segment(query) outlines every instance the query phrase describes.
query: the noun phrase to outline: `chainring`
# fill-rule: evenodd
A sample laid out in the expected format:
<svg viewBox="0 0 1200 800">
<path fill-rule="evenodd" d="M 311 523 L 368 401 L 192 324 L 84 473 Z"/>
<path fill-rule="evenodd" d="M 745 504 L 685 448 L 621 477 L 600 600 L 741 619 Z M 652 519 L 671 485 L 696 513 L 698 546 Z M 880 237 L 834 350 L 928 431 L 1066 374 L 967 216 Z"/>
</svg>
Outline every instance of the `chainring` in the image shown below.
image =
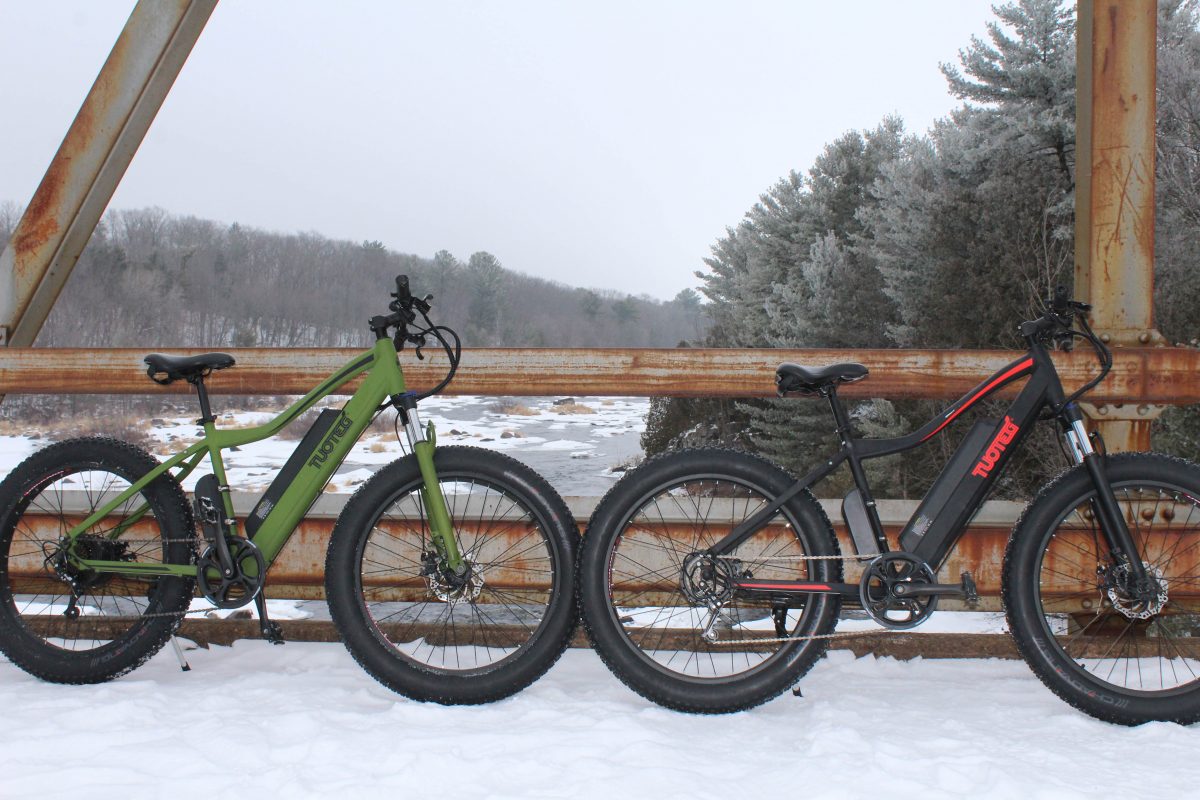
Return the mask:
<svg viewBox="0 0 1200 800">
<path fill-rule="evenodd" d="M 910 629 L 924 622 L 936 610 L 937 595 L 920 595 L 898 596 L 894 590 L 898 584 L 935 583 L 934 573 L 927 563 L 905 552 L 890 552 L 882 555 L 870 562 L 864 570 L 860 585 L 860 600 L 863 608 L 872 619 L 886 628 L 896 630 Z"/>
<path fill-rule="evenodd" d="M 208 547 L 197 561 L 197 582 L 203 596 L 217 607 L 224 609 L 238 608 L 252 601 L 262 589 L 266 578 L 266 567 L 265 560 L 259 548 L 250 541 L 241 537 L 227 537 L 226 541 L 231 554 L 232 568 L 228 574 L 224 573 L 212 546 Z M 216 578 L 210 576 L 210 572 L 216 573 Z"/>
</svg>

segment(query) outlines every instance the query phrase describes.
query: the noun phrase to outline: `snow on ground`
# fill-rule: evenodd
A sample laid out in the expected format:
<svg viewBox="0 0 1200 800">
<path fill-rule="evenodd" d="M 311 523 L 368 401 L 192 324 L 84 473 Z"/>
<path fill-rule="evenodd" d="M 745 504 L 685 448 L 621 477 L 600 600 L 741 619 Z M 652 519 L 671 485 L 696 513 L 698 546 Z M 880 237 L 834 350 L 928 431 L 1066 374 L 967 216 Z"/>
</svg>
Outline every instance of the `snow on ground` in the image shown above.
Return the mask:
<svg viewBox="0 0 1200 800">
<path fill-rule="evenodd" d="M 780 797 L 997 798 L 1193 797 L 1200 782 L 1200 731 L 1158 722 L 1130 730 L 1095 721 L 1060 702 L 1018 661 L 856 659 L 845 651 L 833 652 L 800 684 L 805 697 L 783 696 L 755 710 L 727 716 L 691 716 L 656 707 L 624 688 L 589 650 L 570 650 L 545 678 L 513 698 L 483 707 L 444 707 L 408 701 L 377 684 L 336 644 L 291 643 L 278 647 L 247 640 L 230 647 L 187 651 L 193 670 L 182 673 L 169 647 L 131 675 L 105 685 L 76 687 L 46 684 L 0 662 L 0 705 L 5 711 L 0 798 L 207 798 L 224 796 L 397 798 L 418 797 L 474 798 L 711 798 Z"/>
<path fill-rule="evenodd" d="M 1132 730 L 1097 722 L 1057 700 L 1020 661 L 856 659 L 846 651 L 833 652 L 801 682 L 802 700 L 789 694 L 750 712 L 718 717 L 691 716 L 661 709 L 624 688 L 589 650 L 570 650 L 546 677 L 516 697 L 489 706 L 450 708 L 408 701 L 375 683 L 339 645 L 293 642 L 281 647 L 254 640 L 186 653 L 193 670 L 181 673 L 170 646 L 135 672 L 107 685 L 75 687 L 41 683 L 0 658 L 0 701 L 5 723 L 0 739 L 0 798 L 206 798 L 228 794 L 274 797 L 610 798 L 616 792 L 637 798 L 739 798 L 765 794 L 811 798 L 1092 798 L 1106 795 L 1193 797 L 1200 782 L 1200 729 L 1155 722 Z M 535 466 L 564 494 L 601 495 L 616 478 L 609 468 L 636 455 L 646 400 L 579 401 L 595 407 L 597 414 L 564 414 L 554 409 L 552 399 L 521 398 L 536 415 L 499 414 L 491 398 L 438 398 L 422 403 L 422 418 L 435 420 L 441 443 L 496 447 Z M 268 441 L 232 454 L 231 482 L 241 490 L 265 486 L 296 445 L 294 441 Z M 400 454 L 393 435 L 360 441 L 334 485 L 345 492 Z M 1005 628 L 999 615 L 938 613 L 922 630 L 1000 632 Z M 0 476 L 45 441 L 0 436 Z M 272 603 L 271 615 L 283 620 L 325 615 L 319 603 Z M 192 420 L 180 417 L 153 429 L 159 439 L 194 435 Z M 261 424 L 265 414 L 233 414 L 235 424 Z M 838 630 L 860 630 L 871 623 L 843 619 Z"/>
</svg>

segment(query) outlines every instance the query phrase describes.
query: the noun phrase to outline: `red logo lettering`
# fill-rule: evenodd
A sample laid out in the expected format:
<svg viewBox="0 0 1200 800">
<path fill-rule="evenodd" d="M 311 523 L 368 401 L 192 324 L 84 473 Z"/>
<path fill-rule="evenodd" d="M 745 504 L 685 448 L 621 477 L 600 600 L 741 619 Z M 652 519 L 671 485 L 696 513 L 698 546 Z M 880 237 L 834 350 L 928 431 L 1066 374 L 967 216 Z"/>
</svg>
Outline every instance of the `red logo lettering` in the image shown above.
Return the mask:
<svg viewBox="0 0 1200 800">
<path fill-rule="evenodd" d="M 1015 437 L 1019 428 L 1007 415 L 1000 429 L 979 462 L 974 467 L 971 474 L 980 477 L 987 477 L 990 473 L 998 459 Z"/>
</svg>

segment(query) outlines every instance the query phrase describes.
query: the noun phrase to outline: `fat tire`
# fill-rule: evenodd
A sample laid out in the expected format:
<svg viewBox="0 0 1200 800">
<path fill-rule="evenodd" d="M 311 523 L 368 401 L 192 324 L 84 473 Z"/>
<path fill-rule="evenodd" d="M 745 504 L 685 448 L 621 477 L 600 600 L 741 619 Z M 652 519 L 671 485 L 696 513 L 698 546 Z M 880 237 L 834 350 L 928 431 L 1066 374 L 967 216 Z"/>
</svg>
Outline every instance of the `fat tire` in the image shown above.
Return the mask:
<svg viewBox="0 0 1200 800">
<path fill-rule="evenodd" d="M 1124 725 L 1137 725 L 1154 719 L 1189 724 L 1200 720 L 1200 673 L 1184 672 L 1193 679 L 1174 687 L 1152 690 L 1118 685 L 1090 672 L 1064 648 L 1073 646 L 1084 661 L 1083 644 L 1072 640 L 1087 638 L 1067 631 L 1057 638 L 1052 631 L 1042 599 L 1040 573 L 1051 548 L 1065 548 L 1053 539 L 1061 526 L 1095 491 L 1085 467 L 1078 466 L 1064 472 L 1042 490 L 1021 515 L 1007 547 L 1003 570 L 1003 599 L 1011 633 L 1024 660 L 1047 687 L 1070 705 L 1098 719 Z M 1177 563 L 1173 556 L 1186 556 L 1194 565 L 1200 545 L 1200 466 L 1181 459 L 1154 453 L 1131 453 L 1106 457 L 1105 471 L 1118 499 L 1138 486 L 1177 492 L 1190 504 L 1197 503 L 1197 512 L 1171 531 L 1180 538 L 1169 554 L 1155 550 L 1150 530 L 1159 514 L 1151 509 L 1148 523 L 1143 515 L 1130 527 L 1141 551 L 1140 556 L 1163 569 L 1168 589 L 1179 590 L 1178 581 L 1197 586 L 1199 569 Z M 1200 641 L 1200 601 L 1175 596 L 1163 608 L 1193 626 L 1190 645 Z M 1093 583 L 1095 599 L 1085 598 L 1096 619 L 1112 619 L 1127 629 L 1114 641 L 1120 641 L 1130 627 L 1124 617 L 1112 609 L 1101 584 Z M 1098 533 L 1091 537 L 1098 543 L 1071 553 L 1070 562 L 1083 564 L 1071 569 L 1084 574 L 1090 567 L 1095 549 L 1100 562 L 1108 554 L 1108 547 Z M 1108 675 L 1129 675 L 1143 685 L 1154 682 L 1152 673 L 1117 671 L 1115 658 Z M 1051 572 L 1047 565 L 1047 581 L 1062 581 L 1063 566 Z M 1173 504 L 1170 519 L 1161 524 L 1169 528 L 1178 517 Z M 1149 656 L 1156 639 L 1141 639 Z M 1089 655 L 1101 673 L 1106 660 Z M 1138 664 L 1144 658 L 1142 650 L 1133 649 Z M 1075 585 L 1088 588 L 1083 574 Z M 1158 646 L 1160 666 L 1163 652 L 1160 638 Z M 1190 570 L 1186 577 L 1177 576 L 1182 569 Z"/>
<path fill-rule="evenodd" d="M 638 694 L 667 708 L 694 713 L 729 713 L 754 707 L 777 696 L 796 683 L 826 651 L 829 639 L 813 638 L 786 643 L 762 663 L 744 673 L 723 678 L 690 677 L 655 664 L 628 635 L 617 615 L 612 593 L 611 572 L 615 549 L 634 515 L 655 498 L 688 481 L 729 481 L 772 499 L 794 485 L 795 478 L 765 459 L 739 451 L 715 448 L 698 448 L 671 452 L 650 459 L 627 474 L 605 495 L 592 517 L 581 550 L 579 583 L 585 631 L 597 653 L 617 678 Z M 805 556 L 838 556 L 840 552 L 831 524 L 817 500 L 806 490 L 787 502 L 782 509 Z M 823 636 L 836 627 L 841 599 L 833 595 L 813 595 L 791 635 Z M 843 564 L 837 558 L 810 562 L 809 579 L 840 582 Z M 796 575 L 804 574 L 802 566 L 796 566 Z"/>
<path fill-rule="evenodd" d="M 326 592 L 331 616 L 345 646 L 364 669 L 385 686 L 412 699 L 449 705 L 489 703 L 512 695 L 532 684 L 558 660 L 572 637 L 578 620 L 574 584 L 574 561 L 578 547 L 579 531 L 566 504 L 546 481 L 524 464 L 498 452 L 468 447 L 438 447 L 433 460 L 441 483 L 479 481 L 507 495 L 523 506 L 545 545 L 545 557 L 553 574 L 540 622 L 513 654 L 484 667 L 458 669 L 427 664 L 403 654 L 389 640 L 375 620 L 364 595 L 362 561 L 375 526 L 388 509 L 423 485 L 415 456 L 403 457 L 380 470 L 353 495 L 335 524 L 326 559 Z M 472 600 L 469 610 L 482 622 L 486 617 Z M 486 579 L 480 597 L 489 598 Z M 436 608 L 436 601 L 430 589 L 429 603 Z"/>
<path fill-rule="evenodd" d="M 36 677 L 56 683 L 87 684 L 108 681 L 135 669 L 161 649 L 177 629 L 193 597 L 194 578 L 166 577 L 145 583 L 148 599 L 132 601 L 135 608 L 141 601 L 140 617 L 111 640 L 96 640 L 93 636 L 59 637 L 62 642 L 90 642 L 96 646 L 75 650 L 54 645 L 27 623 L 41 621 L 21 612 L 33 608 L 31 601 L 18 599 L 10 574 L 10 562 L 24 557 L 22 552 L 14 553 L 14 541 L 28 542 L 26 549 L 43 541 L 21 523 L 32 504 L 43 505 L 41 491 L 64 476 L 85 471 L 107 471 L 131 483 L 158 465 L 158 461 L 143 450 L 128 443 L 100 436 L 65 440 L 33 454 L 14 469 L 0 485 L 0 650 L 16 665 Z M 178 482 L 165 474 L 145 487 L 141 496 L 149 503 L 162 540 L 158 552 L 142 550 L 146 555 L 164 563 L 191 564 L 195 562 L 195 538 L 191 512 Z M 46 577 L 62 588 L 59 599 L 70 598 L 70 588 L 45 564 Z M 82 602 L 99 603 L 106 595 L 93 591 L 85 594 Z M 63 634 L 71 632 L 70 623 L 63 622 Z M 46 614 L 38 617 L 54 619 L 59 615 Z M 54 502 L 53 492 L 44 502 Z M 45 591 L 33 599 L 48 597 Z"/>
</svg>

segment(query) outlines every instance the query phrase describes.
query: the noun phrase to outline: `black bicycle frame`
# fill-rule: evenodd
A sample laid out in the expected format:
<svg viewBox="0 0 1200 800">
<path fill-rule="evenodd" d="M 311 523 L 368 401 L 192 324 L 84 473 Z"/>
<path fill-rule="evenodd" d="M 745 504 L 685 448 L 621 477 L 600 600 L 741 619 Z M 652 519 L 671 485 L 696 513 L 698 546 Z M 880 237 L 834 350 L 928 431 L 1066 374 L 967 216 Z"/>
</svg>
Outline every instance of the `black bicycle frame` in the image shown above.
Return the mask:
<svg viewBox="0 0 1200 800">
<path fill-rule="evenodd" d="M 1057 371 L 1045 346 L 1035 338 L 1029 338 L 1029 352 L 989 377 L 920 429 L 906 436 L 884 439 L 854 439 L 849 418 L 831 383 L 819 391 L 829 401 L 841 442 L 840 451 L 798 481 L 704 552 L 713 556 L 725 555 L 763 527 L 791 499 L 826 477 L 847 462 L 865 507 L 867 520 L 878 551 L 861 555 L 876 555 L 890 552 L 862 464 L 864 460 L 911 450 L 930 440 L 974 405 L 1017 380 L 1029 378 L 1001 420 L 981 420 L 960 445 L 900 534 L 901 550 L 939 569 L 1044 409 L 1049 408 L 1057 418 L 1077 463 L 1085 464 L 1097 488 L 1096 509 L 1115 556 L 1136 552 L 1127 526 L 1104 475 L 1103 459 L 1091 447 L 1077 405 L 1067 402 Z M 857 587 L 775 581 L 770 585 L 739 581 L 739 589 L 768 591 L 857 593 Z M 940 502 L 931 510 L 928 501 L 941 491 Z M 1128 563 L 1132 573 L 1141 573 L 1141 563 Z"/>
</svg>

